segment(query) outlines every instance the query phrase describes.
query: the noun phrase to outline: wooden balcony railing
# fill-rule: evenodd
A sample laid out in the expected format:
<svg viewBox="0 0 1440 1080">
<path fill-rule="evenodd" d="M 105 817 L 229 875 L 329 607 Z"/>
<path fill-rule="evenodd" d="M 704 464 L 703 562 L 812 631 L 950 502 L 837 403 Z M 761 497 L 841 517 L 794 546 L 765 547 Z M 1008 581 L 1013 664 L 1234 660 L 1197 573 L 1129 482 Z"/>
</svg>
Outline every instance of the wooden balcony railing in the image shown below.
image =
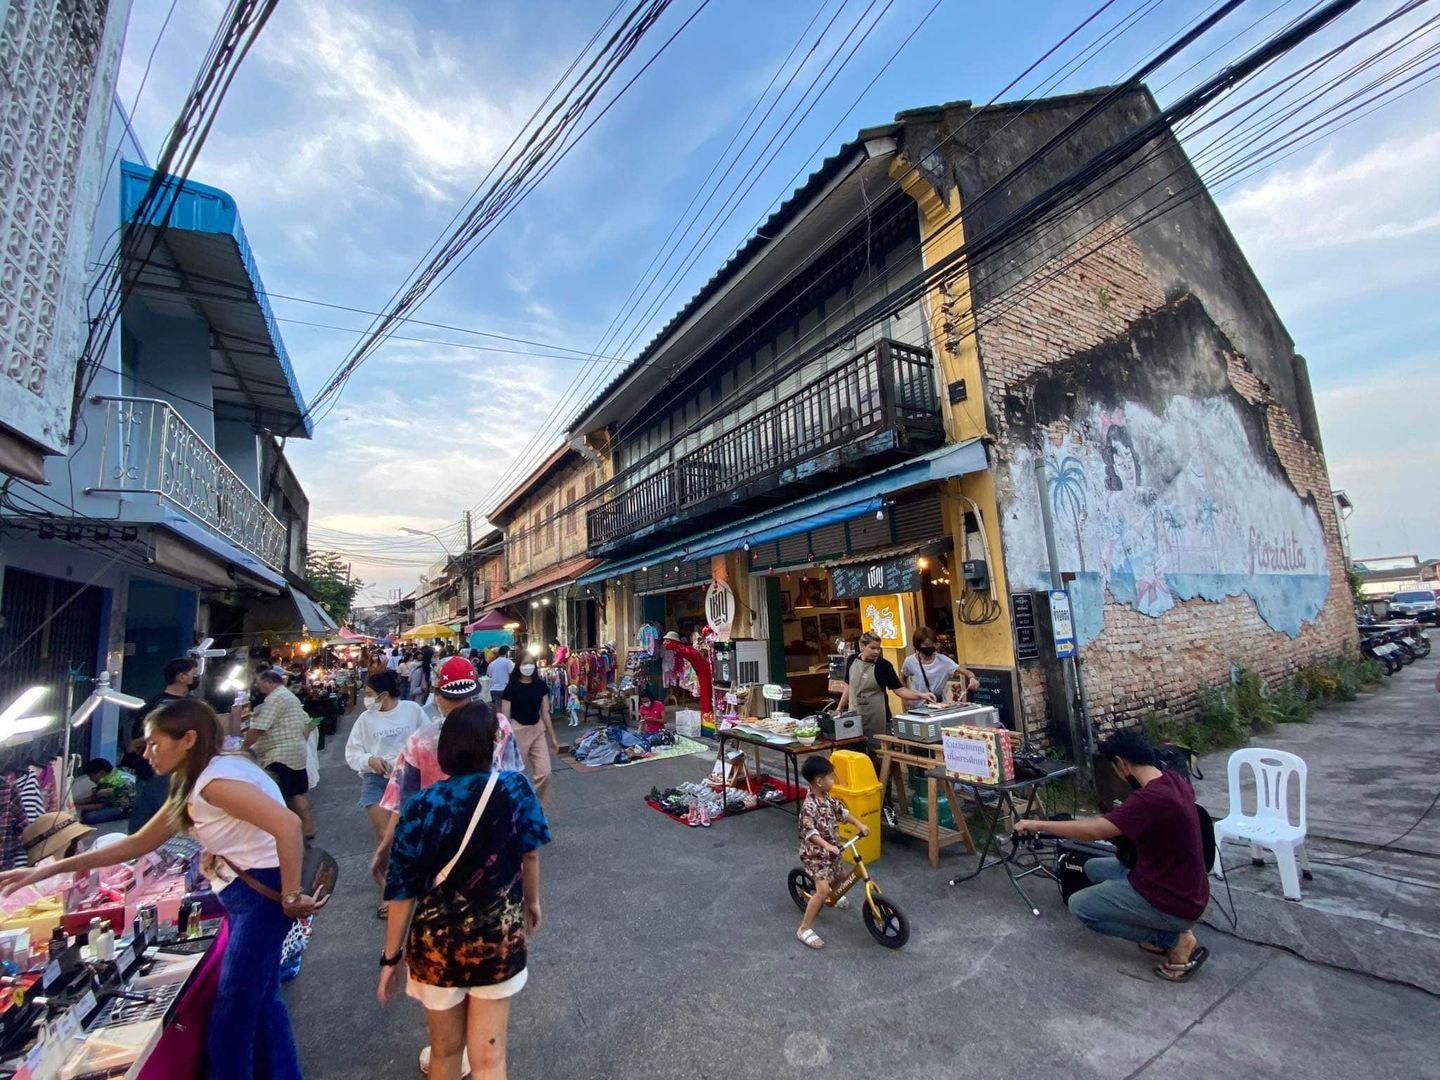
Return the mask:
<svg viewBox="0 0 1440 1080">
<path fill-rule="evenodd" d="M 811 479 L 840 467 L 845 448 L 857 449 L 877 435 L 892 434 L 883 451 L 927 450 L 943 441 L 943 428 L 933 362 L 927 349 L 883 339 L 845 365 L 820 375 L 780 401 L 718 435 L 696 449 L 629 470 L 611 480 L 598 505 L 586 513 L 590 550 L 601 550 L 670 519 L 685 521 L 719 505 L 734 507 L 747 499 L 746 491 L 762 492 L 767 484 L 812 462 Z"/>
</svg>

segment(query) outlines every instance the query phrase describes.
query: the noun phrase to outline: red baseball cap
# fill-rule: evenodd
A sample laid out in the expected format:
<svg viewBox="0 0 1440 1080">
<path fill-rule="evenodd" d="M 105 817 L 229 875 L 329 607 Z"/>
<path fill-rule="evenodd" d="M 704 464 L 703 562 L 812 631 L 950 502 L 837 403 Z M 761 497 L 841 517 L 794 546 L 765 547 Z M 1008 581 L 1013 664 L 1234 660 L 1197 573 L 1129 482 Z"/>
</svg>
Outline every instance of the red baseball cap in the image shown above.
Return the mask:
<svg viewBox="0 0 1440 1080">
<path fill-rule="evenodd" d="M 446 660 L 439 669 L 435 684 L 435 693 L 452 698 L 464 698 L 473 696 L 478 690 L 478 677 L 474 665 L 467 659 L 461 656 L 455 656 Z"/>
</svg>

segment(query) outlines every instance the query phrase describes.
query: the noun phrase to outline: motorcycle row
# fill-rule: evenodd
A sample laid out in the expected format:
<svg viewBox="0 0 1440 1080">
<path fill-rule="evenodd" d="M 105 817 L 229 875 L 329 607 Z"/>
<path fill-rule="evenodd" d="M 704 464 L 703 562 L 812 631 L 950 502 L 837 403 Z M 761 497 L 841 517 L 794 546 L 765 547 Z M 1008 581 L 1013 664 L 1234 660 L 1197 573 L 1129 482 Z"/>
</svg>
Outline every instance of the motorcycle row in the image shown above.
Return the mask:
<svg viewBox="0 0 1440 1080">
<path fill-rule="evenodd" d="M 1431 644 L 1425 629 L 1419 622 L 1410 620 L 1394 621 L 1379 621 L 1374 616 L 1362 615 L 1357 620 L 1360 637 L 1360 647 L 1363 655 L 1384 665 L 1386 674 L 1392 675 L 1430 652 Z"/>
</svg>

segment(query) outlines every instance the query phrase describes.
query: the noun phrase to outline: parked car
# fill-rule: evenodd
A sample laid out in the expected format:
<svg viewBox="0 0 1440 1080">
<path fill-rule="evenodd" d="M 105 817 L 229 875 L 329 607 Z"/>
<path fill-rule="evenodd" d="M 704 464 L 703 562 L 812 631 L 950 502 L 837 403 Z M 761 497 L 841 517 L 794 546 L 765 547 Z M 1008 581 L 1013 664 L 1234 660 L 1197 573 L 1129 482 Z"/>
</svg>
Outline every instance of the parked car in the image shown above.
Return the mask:
<svg viewBox="0 0 1440 1080">
<path fill-rule="evenodd" d="M 1433 590 L 1416 590 L 1395 593 L 1389 601 L 1389 609 L 1392 616 L 1401 616 L 1429 622 L 1440 620 L 1440 605 Z"/>
</svg>

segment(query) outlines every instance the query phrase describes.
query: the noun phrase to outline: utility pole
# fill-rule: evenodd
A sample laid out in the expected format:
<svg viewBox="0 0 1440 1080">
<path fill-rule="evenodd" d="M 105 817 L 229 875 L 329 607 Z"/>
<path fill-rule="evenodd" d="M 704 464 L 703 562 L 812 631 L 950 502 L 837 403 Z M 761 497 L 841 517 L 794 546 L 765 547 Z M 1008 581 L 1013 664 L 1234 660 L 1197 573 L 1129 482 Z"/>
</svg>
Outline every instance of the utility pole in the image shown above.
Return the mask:
<svg viewBox="0 0 1440 1080">
<path fill-rule="evenodd" d="M 1076 708 L 1078 679 L 1074 656 L 1060 660 L 1064 683 L 1066 720 L 1071 742 L 1071 749 L 1082 778 L 1093 788 L 1093 778 L 1088 717 L 1078 713 Z M 1052 590 L 1063 590 L 1064 586 L 1059 561 L 1051 510 L 1046 463 L 1043 450 L 1036 450 L 1035 472 Z"/>
<path fill-rule="evenodd" d="M 473 546 L 472 515 L 471 510 L 466 510 L 464 516 L 466 539 L 465 559 L 461 567 L 466 576 L 467 596 L 467 621 L 472 622 L 476 620 L 474 579 L 472 569 L 470 565 L 470 557 Z"/>
</svg>

